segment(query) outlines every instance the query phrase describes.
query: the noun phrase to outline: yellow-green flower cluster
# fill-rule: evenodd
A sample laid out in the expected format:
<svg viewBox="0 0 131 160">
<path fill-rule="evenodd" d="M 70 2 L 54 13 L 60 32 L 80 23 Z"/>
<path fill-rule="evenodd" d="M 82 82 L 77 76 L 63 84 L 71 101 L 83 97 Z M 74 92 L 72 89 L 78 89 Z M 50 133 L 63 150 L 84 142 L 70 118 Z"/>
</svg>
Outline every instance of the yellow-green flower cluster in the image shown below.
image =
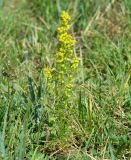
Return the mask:
<svg viewBox="0 0 131 160">
<path fill-rule="evenodd" d="M 73 58 L 74 46 L 76 42 L 76 41 L 72 36 L 70 33 L 71 25 L 70 27 L 70 22 L 71 18 L 67 12 L 63 11 L 61 15 L 61 23 L 57 30 L 58 32 L 59 49 L 58 50 L 56 54 L 55 67 L 55 72 L 52 72 L 52 69 L 48 68 L 45 68 L 44 71 L 47 78 L 49 80 L 53 79 L 55 82 L 59 91 L 56 93 L 61 92 L 60 94 L 67 97 L 70 97 L 72 89 L 74 88 L 74 86 L 72 78 L 75 73 L 76 70 L 80 59 L 77 57 Z"/>
<path fill-rule="evenodd" d="M 70 28 L 70 24 L 69 23 L 71 19 L 68 13 L 64 11 L 63 11 L 61 15 L 61 24 L 59 28 L 58 26 L 58 38 L 59 42 L 61 45 L 60 49 L 58 50 L 66 55 L 64 56 L 67 57 L 71 57 L 73 53 L 73 46 L 74 46 L 76 42 L 70 34 L 69 32 Z"/>
<path fill-rule="evenodd" d="M 61 15 L 62 24 L 63 23 L 68 25 L 68 23 L 71 19 L 71 18 L 67 12 L 65 11 L 63 11 Z"/>
<path fill-rule="evenodd" d="M 76 69 L 80 60 L 80 58 L 76 57 L 72 60 L 71 65 L 71 69 L 74 69 L 72 70 Z"/>
<path fill-rule="evenodd" d="M 73 45 L 74 47 L 74 45 L 76 41 L 74 40 L 73 40 L 72 36 L 65 32 L 66 33 L 62 32 L 64 33 L 60 32 L 60 34 L 58 38 L 59 38 L 59 42 L 64 44 L 62 45 L 65 45 L 66 49 L 70 49 Z"/>
<path fill-rule="evenodd" d="M 65 92 L 65 96 L 68 98 L 72 97 L 71 96 L 71 91 L 74 87 L 74 84 L 70 83 L 68 83 L 67 85 L 66 83 Z"/>
<path fill-rule="evenodd" d="M 64 91 L 66 96 L 69 97 L 71 93 L 71 91 L 74 86 L 72 80 L 73 74 L 75 74 L 75 71 L 77 67 L 79 62 L 79 58 L 77 57 L 73 58 L 73 49 L 76 42 L 76 41 L 72 36 L 70 33 L 70 27 L 71 29 L 70 22 L 71 18 L 67 12 L 63 11 L 61 15 L 61 21 L 60 28 L 59 26 L 57 30 L 58 32 L 58 38 L 60 47 L 59 48 L 58 52 L 56 54 L 56 68 L 58 75 L 57 73 L 58 78 L 58 82 L 62 84 L 63 84 Z"/>
<path fill-rule="evenodd" d="M 50 80 L 52 77 L 52 69 L 50 68 L 44 68 L 44 72 L 48 80 Z"/>
</svg>

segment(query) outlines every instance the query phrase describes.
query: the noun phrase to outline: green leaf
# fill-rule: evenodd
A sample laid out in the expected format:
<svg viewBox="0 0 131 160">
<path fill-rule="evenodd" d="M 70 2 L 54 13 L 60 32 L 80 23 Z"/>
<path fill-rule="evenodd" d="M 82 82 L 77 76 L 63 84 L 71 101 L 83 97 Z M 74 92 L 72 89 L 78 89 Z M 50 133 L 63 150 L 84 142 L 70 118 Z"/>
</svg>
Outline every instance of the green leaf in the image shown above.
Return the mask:
<svg viewBox="0 0 131 160">
<path fill-rule="evenodd" d="M 111 159 L 114 160 L 115 160 L 115 157 L 113 149 L 111 143 L 109 143 L 109 150 L 111 155 Z"/>
<path fill-rule="evenodd" d="M 5 147 L 3 137 L 1 133 L 0 134 L 0 158 L 5 157 Z"/>
<path fill-rule="evenodd" d="M 34 90 L 33 86 L 32 82 L 33 84 L 33 81 L 31 77 L 28 77 L 28 83 L 30 94 L 31 99 L 33 103 L 35 103 L 35 99 L 36 99 Z"/>
</svg>

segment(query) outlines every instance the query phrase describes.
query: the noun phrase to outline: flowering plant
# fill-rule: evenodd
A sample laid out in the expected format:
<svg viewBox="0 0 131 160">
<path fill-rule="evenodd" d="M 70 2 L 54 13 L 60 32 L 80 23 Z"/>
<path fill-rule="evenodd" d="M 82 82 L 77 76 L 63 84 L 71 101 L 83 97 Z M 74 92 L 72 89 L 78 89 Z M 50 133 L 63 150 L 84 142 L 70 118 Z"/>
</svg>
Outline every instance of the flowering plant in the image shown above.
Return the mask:
<svg viewBox="0 0 131 160">
<path fill-rule="evenodd" d="M 74 57 L 73 51 L 76 41 L 71 35 L 70 33 L 71 25 L 70 27 L 70 22 L 71 18 L 67 12 L 63 11 L 61 15 L 61 23 L 57 30 L 58 31 L 58 35 L 59 47 L 55 57 L 55 64 L 54 68 L 45 68 L 44 71 L 48 81 L 48 85 L 52 87 L 49 88 L 53 89 L 53 87 L 51 85 L 54 81 L 55 83 L 55 90 L 54 88 L 56 102 L 57 103 L 56 106 L 58 106 L 60 100 L 62 107 L 63 108 L 67 107 L 69 100 L 72 94 L 72 90 L 75 86 L 75 84 L 73 82 L 73 77 L 75 73 L 80 59 L 78 57 Z"/>
</svg>

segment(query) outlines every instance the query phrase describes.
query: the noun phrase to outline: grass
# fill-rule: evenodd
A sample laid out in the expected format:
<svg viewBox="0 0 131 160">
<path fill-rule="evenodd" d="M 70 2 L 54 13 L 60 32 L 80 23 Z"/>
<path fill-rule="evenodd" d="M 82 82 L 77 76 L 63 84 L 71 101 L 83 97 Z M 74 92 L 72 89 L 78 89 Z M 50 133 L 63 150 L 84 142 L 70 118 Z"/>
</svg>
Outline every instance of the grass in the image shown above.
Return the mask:
<svg viewBox="0 0 131 160">
<path fill-rule="evenodd" d="M 131 40 L 131 4 L 130 0 L 114 1 L 103 0 L 95 1 L 78 0 L 74 1 L 58 0 L 51 1 L 47 0 L 34 0 L 12 1 L 6 0 L 0 2 L 0 159 L 9 160 L 21 160 L 25 159 L 34 160 L 46 160 L 51 159 L 66 160 L 96 160 L 102 160 L 106 159 L 110 160 L 125 159 L 130 160 L 131 156 L 131 66 L 131 48 L 130 44 Z M 69 102 L 72 108 L 63 113 L 66 124 L 61 121 L 54 121 L 58 114 L 54 107 L 55 101 L 54 97 L 50 97 L 50 94 L 47 88 L 47 84 L 43 72 L 43 68 L 49 66 L 53 66 L 54 55 L 57 49 L 57 28 L 59 24 L 59 18 L 62 10 L 67 10 L 70 14 L 72 18 L 72 34 L 78 42 L 74 51 L 77 56 L 81 58 L 78 72 L 74 78 L 77 84 L 77 89 L 73 92 L 72 101 Z"/>
</svg>

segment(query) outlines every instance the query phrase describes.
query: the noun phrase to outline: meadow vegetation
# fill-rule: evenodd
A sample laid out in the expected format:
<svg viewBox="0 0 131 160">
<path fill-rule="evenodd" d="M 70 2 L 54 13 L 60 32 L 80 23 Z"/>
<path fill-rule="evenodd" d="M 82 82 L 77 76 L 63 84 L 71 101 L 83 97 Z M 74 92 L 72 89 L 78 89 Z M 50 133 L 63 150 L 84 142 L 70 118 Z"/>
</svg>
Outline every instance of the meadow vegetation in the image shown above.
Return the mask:
<svg viewBox="0 0 131 160">
<path fill-rule="evenodd" d="M 131 160 L 131 0 L 125 0 L 49 0 L 0 0 L 0 160 L 83 160 Z"/>
</svg>

